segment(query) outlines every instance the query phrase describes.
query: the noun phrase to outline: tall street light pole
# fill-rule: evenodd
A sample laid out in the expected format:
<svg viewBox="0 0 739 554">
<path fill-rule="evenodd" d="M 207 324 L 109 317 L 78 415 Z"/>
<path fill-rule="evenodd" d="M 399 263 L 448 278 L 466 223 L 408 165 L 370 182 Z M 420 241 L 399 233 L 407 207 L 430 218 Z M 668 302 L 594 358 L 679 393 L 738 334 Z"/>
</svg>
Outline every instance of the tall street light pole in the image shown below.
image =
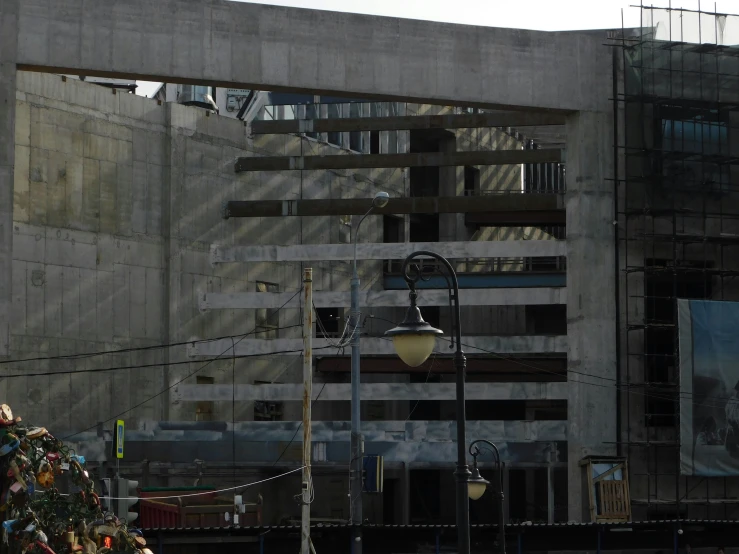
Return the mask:
<svg viewBox="0 0 739 554">
<path fill-rule="evenodd" d="M 378 192 L 375 196 L 370 207 L 358 223 L 354 233 L 353 266 L 351 285 L 351 312 L 349 325 L 352 330 L 351 339 L 351 434 L 350 457 L 350 512 L 354 533 L 354 554 L 361 554 L 362 550 L 361 526 L 363 521 L 362 514 L 362 459 L 363 449 L 360 425 L 361 421 L 360 388 L 360 346 L 361 326 L 359 301 L 360 281 L 357 270 L 357 241 L 361 224 L 374 209 L 386 206 L 389 201 L 389 195 L 385 192 Z"/>
<path fill-rule="evenodd" d="M 456 373 L 457 458 L 457 468 L 455 472 L 457 483 L 456 512 L 459 554 L 470 554 L 470 542 L 468 481 L 471 474 L 467 465 L 466 444 L 465 379 L 466 360 L 461 343 L 461 321 L 458 280 L 455 270 L 447 259 L 436 253 L 429 251 L 416 251 L 406 258 L 402 267 L 402 273 L 410 290 L 410 305 L 403 323 L 385 333 L 387 337 L 392 337 L 395 349 L 401 359 L 413 368 L 424 363 L 433 351 L 437 336 L 444 333 L 425 322 L 416 303 L 417 296 L 416 283 L 423 278 L 423 269 L 416 264 L 411 264 L 414 258 L 433 258 L 441 263 L 446 272 L 441 272 L 446 279 L 451 303 L 453 305 L 452 314 L 453 335 L 451 348 L 456 347 L 453 360 Z"/>
<path fill-rule="evenodd" d="M 504 503 L 505 499 L 503 487 L 503 479 L 502 468 L 499 450 L 496 445 L 489 441 L 483 439 L 479 439 L 472 442 L 469 448 L 469 452 L 473 457 L 474 461 L 472 475 L 468 484 L 470 499 L 475 500 L 479 499 L 484 493 L 489 482 L 482 477 L 478 468 L 477 461 L 477 456 L 481 453 L 478 444 L 484 444 L 490 447 L 494 453 L 498 478 L 498 499 L 499 503 L 498 510 L 498 553 L 505 554 L 505 534 Z"/>
</svg>

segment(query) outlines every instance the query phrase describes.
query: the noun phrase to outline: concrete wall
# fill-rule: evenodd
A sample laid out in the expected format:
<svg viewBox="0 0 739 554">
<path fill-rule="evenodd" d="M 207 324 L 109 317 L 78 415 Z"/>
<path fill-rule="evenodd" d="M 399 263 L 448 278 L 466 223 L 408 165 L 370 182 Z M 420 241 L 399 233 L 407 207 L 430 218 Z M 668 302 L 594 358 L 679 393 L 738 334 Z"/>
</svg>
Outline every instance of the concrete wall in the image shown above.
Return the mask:
<svg viewBox="0 0 739 554">
<path fill-rule="evenodd" d="M 300 139 L 291 136 L 249 141 L 242 122 L 208 115 L 205 111 L 113 92 L 108 89 L 51 75 L 19 72 L 16 106 L 13 297 L 10 356 L 22 359 L 150 346 L 250 331 L 254 325 L 254 312 L 241 310 L 200 313 L 198 302 L 201 292 L 256 292 L 256 281 L 276 282 L 285 292 L 299 288 L 300 263 L 277 264 L 273 267 L 210 264 L 211 244 L 290 244 L 329 241 L 339 225 L 324 218 L 284 221 L 222 220 L 220 207 L 228 198 L 371 197 L 379 184 L 394 195 L 403 193 L 402 180 L 394 186 L 372 171 L 314 176 L 233 173 L 233 160 L 239 156 L 286 153 L 300 149 Z M 2 367 L 7 396 L 26 420 L 55 423 L 57 433 L 81 429 L 106 419 L 186 377 L 203 363 L 190 364 L 182 347 L 76 359 L 30 361 Z M 193 405 L 170 405 L 167 393 L 126 415 L 133 428 L 139 420 L 194 419 Z M 268 362 L 256 360 L 235 365 L 244 382 L 273 377 L 283 369 L 259 370 Z M 346 274 L 345 261 L 315 267 L 317 288 L 332 288 L 337 273 Z M 31 373 L 142 365 L 150 368 L 34 378 Z M 231 373 L 232 363 L 213 362 L 201 374 L 216 377 Z M 279 315 L 282 327 L 297 323 L 297 309 Z M 378 236 L 377 218 L 371 218 L 363 231 L 369 239 Z M 233 417 L 229 411 L 213 415 L 221 420 Z M 251 419 L 247 412 L 235 417 Z"/>
</svg>

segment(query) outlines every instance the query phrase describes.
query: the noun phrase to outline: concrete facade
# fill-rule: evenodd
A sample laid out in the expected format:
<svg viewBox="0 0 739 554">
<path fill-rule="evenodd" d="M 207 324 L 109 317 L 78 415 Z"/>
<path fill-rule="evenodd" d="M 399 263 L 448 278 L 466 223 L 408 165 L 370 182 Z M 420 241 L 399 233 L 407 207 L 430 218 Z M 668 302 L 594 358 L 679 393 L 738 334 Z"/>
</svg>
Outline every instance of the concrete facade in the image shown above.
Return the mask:
<svg viewBox="0 0 739 554">
<path fill-rule="evenodd" d="M 265 358 L 267 339 L 203 343 L 199 340 L 248 332 L 260 326 L 259 312 L 300 287 L 301 261 L 314 256 L 308 250 L 286 262 L 299 245 L 322 245 L 326 257 L 313 263 L 315 293 L 332 294 L 330 306 L 337 306 L 350 283 L 344 219 L 320 217 L 222 219 L 224 201 L 318 198 L 370 198 L 380 189 L 396 197 L 465 195 L 464 167 L 439 168 L 437 191 L 412 191 L 412 183 L 424 181 L 405 168 L 295 172 L 232 172 L 238 157 L 330 155 L 337 149 L 321 140 L 289 135 L 250 136 L 244 123 L 171 103 L 163 104 L 51 75 L 14 70 L 50 71 L 274 90 L 293 90 L 408 102 L 400 116 L 450 113 L 446 105 L 561 111 L 566 114 L 567 237 L 564 243 L 536 227 L 467 227 L 463 214 L 440 214 L 437 241 L 448 243 L 460 273 L 516 272 L 526 258 L 566 254 L 566 289 L 511 290 L 506 300 L 488 290 L 464 292 L 465 342 L 510 355 L 567 354 L 566 409 L 561 388 L 548 390 L 544 399 L 510 386 L 489 394 L 524 410 L 510 421 L 495 413 L 469 422 L 470 437 L 496 440 L 514 470 L 542 469 L 554 464 L 567 475 L 568 518 L 582 520 L 581 470 L 577 463 L 584 454 L 613 454 L 615 389 L 592 386 L 592 376 L 608 378 L 616 373 L 614 306 L 609 299 L 615 282 L 611 184 L 611 58 L 602 33 L 550 33 L 469 27 L 217 1 L 117 2 L 112 10 L 75 1 L 27 0 L 18 7 L 17 50 L 3 50 L 1 101 L 11 81 L 13 101 L 0 106 L 7 128 L 0 129 L 0 194 L 14 193 L 13 213 L 1 213 L 0 228 L 13 222 L 13 264 L 1 262 L 12 246 L 0 243 L 0 262 L 13 287 L 0 287 L 0 318 L 13 317 L 8 353 L 13 360 L 179 343 L 177 347 L 109 354 L 90 358 L 27 361 L 0 368 L 9 398 L 24 399 L 13 407 L 29 421 L 54 421 L 58 434 L 71 433 L 94 456 L 105 457 L 98 425 L 156 392 L 170 390 L 128 415 L 140 456 L 178 454 L 180 464 L 208 454 L 225 464 L 239 440 L 239 454 L 262 464 L 281 457 L 296 462 L 289 440 L 300 411 L 285 388 L 283 422 L 254 422 L 257 394 L 244 395 L 240 404 L 212 401 L 208 386 L 239 388 L 261 383 L 298 384 L 299 368 L 289 359 Z M 408 385 L 402 393 L 368 399 L 363 411 L 376 452 L 406 469 L 413 463 L 443 468 L 453 460 L 453 410 L 439 398 L 438 420 L 412 420 L 412 376 L 368 376 L 366 384 Z M 501 129 L 464 129 L 434 137 L 438 153 L 522 148 L 516 135 Z M 345 461 L 344 405 L 316 404 L 316 419 L 325 419 L 325 452 L 315 459 L 333 465 Z M 521 167 L 480 168 L 479 191 L 522 193 Z M 366 354 L 390 354 L 378 337 L 403 311 L 380 303 L 367 327 Z M 567 304 L 566 333 L 531 331 L 529 308 Z M 362 246 L 361 278 L 367 291 L 382 291 L 382 266 L 387 246 Z M 297 309 L 287 308 L 277 316 L 277 341 L 288 349 L 299 336 Z M 377 244 L 383 237 L 382 217 L 373 215 L 362 228 L 362 239 Z M 416 139 L 410 132 L 397 131 L 396 152 L 410 152 Z M 255 358 L 204 362 L 196 356 L 228 355 L 229 350 Z M 463 244 L 496 244 L 489 260 Z M 15 21 L 16 2 L 1 11 L 3 28 Z M 441 493 L 442 518 L 452 516 L 446 487 Z M 449 311 L 439 309 L 439 326 L 449 330 Z M 443 304 L 436 290 L 429 295 L 426 307 Z M 227 299 L 244 294 L 240 308 L 222 303 Z M 340 482 L 331 494 L 338 504 L 345 494 Z M 402 239 L 411 240 L 409 220 L 403 219 Z M 262 308 L 253 301 L 259 294 L 271 295 Z M 532 377 L 544 382 L 563 378 L 555 374 Z M 212 422 L 198 420 L 202 404 Z M 323 39 L 310 30 L 331 29 Z M 60 377 L 34 374 L 67 371 Z M 330 402 L 346 402 L 337 391 Z"/>
</svg>

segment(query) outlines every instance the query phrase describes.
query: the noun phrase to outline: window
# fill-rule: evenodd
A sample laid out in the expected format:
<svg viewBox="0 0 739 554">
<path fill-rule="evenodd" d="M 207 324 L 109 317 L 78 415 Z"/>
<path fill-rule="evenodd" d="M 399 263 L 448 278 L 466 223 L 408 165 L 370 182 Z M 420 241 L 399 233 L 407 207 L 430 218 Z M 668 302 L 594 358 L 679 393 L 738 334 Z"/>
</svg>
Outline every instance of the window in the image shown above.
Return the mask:
<svg viewBox="0 0 739 554">
<path fill-rule="evenodd" d="M 370 154 L 380 154 L 380 131 L 370 131 Z M 375 118 L 379 117 L 380 113 L 379 106 L 377 103 L 371 103 L 370 106 L 370 117 Z"/>
<path fill-rule="evenodd" d="M 321 337 L 325 336 L 329 338 L 336 338 L 340 336 L 340 330 L 343 330 L 343 326 L 340 325 L 341 315 L 339 308 L 318 308 L 315 310 L 317 321 L 317 336 Z"/>
<path fill-rule="evenodd" d="M 342 243 L 351 243 L 352 239 L 352 215 L 340 215 L 339 241 Z"/>
<path fill-rule="evenodd" d="M 213 421 L 214 403 L 213 401 L 197 401 L 196 408 L 195 421 Z M 196 376 L 196 385 L 210 385 L 214 384 L 214 377 Z"/>
<path fill-rule="evenodd" d="M 304 107 L 305 119 L 310 120 L 314 120 L 318 119 L 318 112 L 317 108 L 315 104 L 309 104 Z M 306 132 L 304 136 L 316 139 L 318 138 L 318 134 L 315 132 Z"/>
<path fill-rule="evenodd" d="M 350 142 L 350 150 L 358 152 L 362 152 L 363 148 L 362 133 L 359 131 L 352 131 L 349 136 Z M 361 117 L 361 111 L 362 106 L 358 103 L 351 103 L 350 106 L 350 118 L 357 118 Z"/>
<path fill-rule="evenodd" d="M 336 119 L 341 117 L 341 106 L 338 104 L 329 104 L 327 107 L 327 115 L 328 119 Z M 327 132 L 327 143 L 342 147 L 341 133 L 339 132 Z"/>
<path fill-rule="evenodd" d="M 257 338 L 268 339 L 276 339 L 279 335 L 279 309 L 275 308 L 257 308 L 256 313 L 255 322 L 257 334 Z M 277 284 L 257 281 L 256 286 L 257 292 L 264 293 L 266 292 L 273 293 L 279 292 L 279 287 Z"/>
<path fill-rule="evenodd" d="M 255 401 L 254 406 L 254 421 L 281 421 L 283 413 L 283 402 L 277 402 Z M 258 386 L 272 383 L 265 381 L 255 381 L 253 386 Z"/>
<path fill-rule="evenodd" d="M 472 196 L 477 194 L 480 188 L 480 171 L 474 167 L 466 166 L 464 169 L 464 196 Z"/>
</svg>

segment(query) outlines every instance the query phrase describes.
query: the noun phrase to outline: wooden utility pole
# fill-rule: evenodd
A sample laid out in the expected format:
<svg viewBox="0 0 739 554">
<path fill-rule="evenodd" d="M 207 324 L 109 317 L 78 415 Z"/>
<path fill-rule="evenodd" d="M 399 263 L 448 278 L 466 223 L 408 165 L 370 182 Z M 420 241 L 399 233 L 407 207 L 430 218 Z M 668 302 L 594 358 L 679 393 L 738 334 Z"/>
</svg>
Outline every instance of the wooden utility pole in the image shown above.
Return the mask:
<svg viewBox="0 0 739 554">
<path fill-rule="evenodd" d="M 301 528 L 301 554 L 311 554 L 310 521 L 310 506 L 314 492 L 311 474 L 311 413 L 312 391 L 312 349 L 313 315 L 312 268 L 305 268 L 303 282 L 304 293 L 303 314 L 303 377 L 304 384 L 303 399 L 303 448 L 302 495 Z"/>
</svg>

